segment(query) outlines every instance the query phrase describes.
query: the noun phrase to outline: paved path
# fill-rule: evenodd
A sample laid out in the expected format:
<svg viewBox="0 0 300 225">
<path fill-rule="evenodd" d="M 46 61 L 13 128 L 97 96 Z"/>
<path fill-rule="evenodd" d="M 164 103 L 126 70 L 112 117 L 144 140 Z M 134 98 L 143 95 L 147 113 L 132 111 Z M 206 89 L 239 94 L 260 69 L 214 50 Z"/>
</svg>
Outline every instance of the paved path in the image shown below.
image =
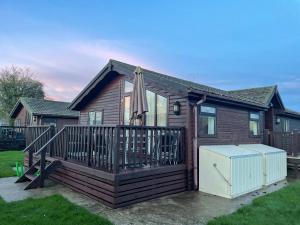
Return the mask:
<svg viewBox="0 0 300 225">
<path fill-rule="evenodd" d="M 279 189 L 288 183 L 284 181 L 261 190 L 238 198 L 233 200 L 213 196 L 198 192 L 188 192 L 161 198 L 133 205 L 129 207 L 118 209 L 110 209 L 98 202 L 75 192 L 61 185 L 50 182 L 47 183 L 45 188 L 24 191 L 25 184 L 15 184 L 14 182 L 16 178 L 0 178 L 0 196 L 6 201 L 15 201 L 25 199 L 30 197 L 35 198 L 52 195 L 53 194 L 60 194 L 62 195 L 72 202 L 86 208 L 93 213 L 103 215 L 113 222 L 117 225 L 154 225 L 158 224 L 169 225 L 179 225 L 183 224 L 188 225 L 198 225 L 205 224 L 214 217 L 234 212 L 243 205 L 248 204 L 255 198 Z"/>
</svg>

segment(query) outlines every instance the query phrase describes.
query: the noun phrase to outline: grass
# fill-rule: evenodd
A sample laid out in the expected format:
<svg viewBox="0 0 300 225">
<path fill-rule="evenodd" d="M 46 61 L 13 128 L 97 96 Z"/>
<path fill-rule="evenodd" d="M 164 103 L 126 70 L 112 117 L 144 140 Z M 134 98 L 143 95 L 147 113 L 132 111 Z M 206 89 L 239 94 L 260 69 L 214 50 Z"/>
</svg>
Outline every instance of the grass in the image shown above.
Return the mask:
<svg viewBox="0 0 300 225">
<path fill-rule="evenodd" d="M 16 162 L 22 163 L 24 159 L 24 153 L 21 151 L 2 151 L 4 152 L 0 152 L 0 178 L 7 177 L 16 176 L 16 172 L 11 168 L 14 167 Z"/>
<path fill-rule="evenodd" d="M 81 207 L 75 205 L 71 203 L 60 195 L 53 195 L 53 196 L 37 199 L 28 199 L 21 201 L 7 203 L 0 199 L 0 217 L 1 225 L 40 225 L 38 224 L 47 225 L 113 225 L 108 220 L 102 217 L 92 214 L 85 209 Z"/>
<path fill-rule="evenodd" d="M 242 208 L 238 210 L 234 213 L 230 215 L 220 217 L 213 220 L 208 223 L 208 225 L 274 225 L 300 225 L 300 182 L 296 182 L 280 190 L 275 192 L 256 199 L 249 205 Z"/>
</svg>

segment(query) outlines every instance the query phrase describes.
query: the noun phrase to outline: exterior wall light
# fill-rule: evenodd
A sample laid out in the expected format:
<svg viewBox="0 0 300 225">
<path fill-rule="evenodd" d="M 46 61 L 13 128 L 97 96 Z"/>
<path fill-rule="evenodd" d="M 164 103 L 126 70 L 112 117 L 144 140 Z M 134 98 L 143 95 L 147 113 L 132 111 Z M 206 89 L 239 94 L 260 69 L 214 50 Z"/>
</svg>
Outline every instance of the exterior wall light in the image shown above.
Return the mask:
<svg viewBox="0 0 300 225">
<path fill-rule="evenodd" d="M 281 121 L 279 116 L 278 118 L 277 116 L 276 120 L 276 124 L 280 124 Z"/>
<path fill-rule="evenodd" d="M 173 106 L 173 111 L 175 115 L 180 115 L 180 102 L 176 101 Z"/>
</svg>

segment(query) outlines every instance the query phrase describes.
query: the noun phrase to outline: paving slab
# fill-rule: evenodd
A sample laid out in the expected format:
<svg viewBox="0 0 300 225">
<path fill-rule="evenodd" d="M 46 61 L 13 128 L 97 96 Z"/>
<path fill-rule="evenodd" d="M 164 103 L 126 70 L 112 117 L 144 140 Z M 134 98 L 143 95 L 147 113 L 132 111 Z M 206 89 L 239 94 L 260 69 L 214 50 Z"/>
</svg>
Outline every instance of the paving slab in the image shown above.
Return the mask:
<svg viewBox="0 0 300 225">
<path fill-rule="evenodd" d="M 117 225 L 154 225 L 158 224 L 167 225 L 200 225 L 205 224 L 210 220 L 216 217 L 234 212 L 239 208 L 250 203 L 255 198 L 277 190 L 287 185 L 288 181 L 283 181 L 267 187 L 260 190 L 240 197 L 232 200 L 227 199 L 199 192 L 187 192 L 160 198 L 119 209 L 111 209 L 98 202 L 59 184 L 49 181 L 46 184 L 45 188 L 39 189 L 35 189 L 24 191 L 25 183 L 14 184 L 16 178 L 0 178 L 0 196 L 7 202 L 22 200 L 28 198 L 38 198 L 56 194 L 60 194 L 70 201 L 87 209 L 91 212 L 97 214 L 104 216 Z"/>
</svg>

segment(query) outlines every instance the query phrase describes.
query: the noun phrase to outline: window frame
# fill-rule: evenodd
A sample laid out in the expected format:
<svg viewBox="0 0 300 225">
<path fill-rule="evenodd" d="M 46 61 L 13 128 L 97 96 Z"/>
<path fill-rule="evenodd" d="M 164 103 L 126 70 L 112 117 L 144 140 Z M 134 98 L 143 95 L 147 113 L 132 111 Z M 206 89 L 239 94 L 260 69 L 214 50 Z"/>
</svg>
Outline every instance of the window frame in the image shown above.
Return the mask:
<svg viewBox="0 0 300 225">
<path fill-rule="evenodd" d="M 290 120 L 287 118 L 281 118 L 282 122 L 282 131 L 285 133 L 291 132 L 290 125 Z"/>
<path fill-rule="evenodd" d="M 104 110 L 96 111 L 97 110 L 93 111 L 89 111 L 88 113 L 88 117 L 87 124 L 90 126 L 98 126 L 103 125 L 103 120 L 104 116 L 103 113 L 104 115 Z M 101 117 L 99 118 L 101 118 L 101 122 L 100 124 L 96 124 L 96 115 L 97 113 L 101 113 Z M 90 113 L 91 113 L 95 114 L 93 115 L 94 119 L 93 117 L 94 121 L 93 119 L 94 123 L 92 124 L 90 124 Z"/>
<path fill-rule="evenodd" d="M 169 123 L 169 96 L 163 95 L 165 94 L 158 93 L 152 89 L 147 87 L 146 90 L 147 91 L 153 92 L 155 95 L 155 99 L 154 122 L 154 127 L 158 127 L 157 124 L 157 97 L 158 95 L 163 97 L 166 98 L 166 125 L 164 126 L 158 126 L 161 127 L 168 127 Z M 129 97 L 128 96 L 131 98 L 131 93 L 133 92 L 125 92 L 125 82 L 133 83 L 132 81 L 124 79 L 122 83 L 122 104 L 121 102 L 122 108 L 122 124 L 125 125 L 124 117 L 125 115 L 125 97 Z M 143 126 L 149 126 L 145 124 L 147 120 L 147 115 L 145 114 L 144 122 Z M 131 103 L 131 99 L 130 100 Z"/>
<path fill-rule="evenodd" d="M 250 110 L 248 116 L 249 120 L 248 124 L 249 128 L 249 136 L 252 137 L 261 137 L 262 133 L 260 132 L 262 132 L 261 123 L 262 119 L 261 121 L 261 112 L 251 111 Z M 251 131 L 251 127 L 250 125 L 251 121 L 254 121 L 258 123 L 258 127 L 257 125 L 258 130 L 257 135 L 253 134 Z M 259 117 L 260 118 L 256 119 L 251 118 L 251 114 L 255 114 L 259 116 Z"/>
<path fill-rule="evenodd" d="M 198 122 L 197 126 L 197 131 L 198 135 L 196 135 L 200 138 L 217 138 L 218 130 L 217 132 L 218 117 L 217 119 L 218 111 L 218 107 L 214 105 L 208 104 L 200 104 L 198 108 L 197 118 Z M 215 120 L 215 133 L 213 134 L 205 134 L 201 133 L 202 124 L 201 123 L 201 118 L 202 114 L 204 116 L 214 116 Z M 201 107 L 203 106 L 204 107 L 208 107 L 213 108 L 215 109 L 215 113 L 213 113 L 201 112 Z"/>
</svg>

